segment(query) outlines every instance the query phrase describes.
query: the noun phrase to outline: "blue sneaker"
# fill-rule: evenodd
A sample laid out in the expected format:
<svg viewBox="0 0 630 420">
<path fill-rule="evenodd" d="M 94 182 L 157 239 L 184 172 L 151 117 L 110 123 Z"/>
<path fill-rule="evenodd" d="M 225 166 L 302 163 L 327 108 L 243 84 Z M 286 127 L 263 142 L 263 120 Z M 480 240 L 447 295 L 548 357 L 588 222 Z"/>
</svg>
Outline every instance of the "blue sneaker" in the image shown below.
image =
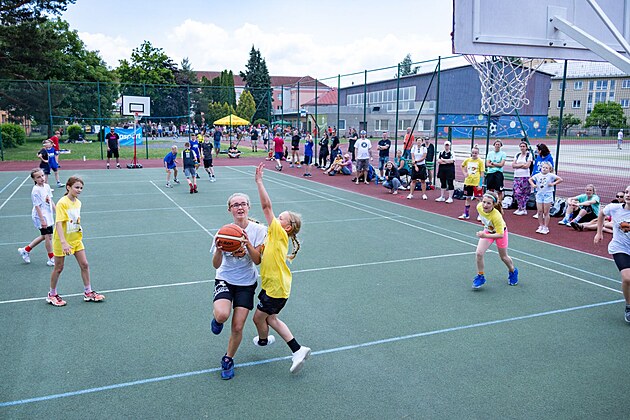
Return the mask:
<svg viewBox="0 0 630 420">
<path fill-rule="evenodd" d="M 211 328 L 212 332 L 216 335 L 220 334 L 223 328 L 223 323 L 219 323 L 213 318 L 211 322 Z"/>
<path fill-rule="evenodd" d="M 479 289 L 486 281 L 485 276 L 480 274 L 477 274 L 474 279 L 473 282 L 473 289 Z"/>
<path fill-rule="evenodd" d="M 227 380 L 232 379 L 234 376 L 234 365 L 233 358 L 229 357 L 226 354 L 222 359 L 221 364 L 222 368 L 221 377 L 222 379 Z"/>
<path fill-rule="evenodd" d="M 508 275 L 508 283 L 510 286 L 514 286 L 518 284 L 518 269 L 515 267 L 513 272 L 509 272 Z"/>
</svg>

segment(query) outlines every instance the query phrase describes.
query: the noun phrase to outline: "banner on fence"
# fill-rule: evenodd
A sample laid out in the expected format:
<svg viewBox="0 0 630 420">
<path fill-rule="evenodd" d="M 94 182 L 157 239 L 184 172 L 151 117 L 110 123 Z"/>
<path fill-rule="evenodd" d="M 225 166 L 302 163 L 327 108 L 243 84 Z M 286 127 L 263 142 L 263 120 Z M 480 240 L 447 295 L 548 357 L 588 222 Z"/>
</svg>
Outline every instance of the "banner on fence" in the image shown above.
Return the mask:
<svg viewBox="0 0 630 420">
<path fill-rule="evenodd" d="M 128 146 L 134 146 L 133 128 L 127 128 L 129 129 L 115 127 L 115 132 L 119 137 L 119 143 L 121 147 Z M 136 145 L 143 145 L 142 126 L 136 126 Z M 110 127 L 104 127 L 105 133 L 110 133 Z"/>
</svg>

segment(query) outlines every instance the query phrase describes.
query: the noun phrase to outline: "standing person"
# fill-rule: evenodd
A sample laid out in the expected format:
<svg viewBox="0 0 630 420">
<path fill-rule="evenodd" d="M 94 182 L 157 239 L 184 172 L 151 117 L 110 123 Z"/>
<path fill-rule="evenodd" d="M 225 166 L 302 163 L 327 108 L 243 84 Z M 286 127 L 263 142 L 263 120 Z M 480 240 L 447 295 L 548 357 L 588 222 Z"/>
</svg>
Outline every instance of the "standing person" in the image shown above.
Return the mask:
<svg viewBox="0 0 630 420">
<path fill-rule="evenodd" d="M 262 210 L 269 225 L 261 261 L 261 290 L 258 296 L 259 300 L 253 319 L 259 334 L 253 340 L 255 345 L 264 346 L 275 343 L 275 337 L 269 334 L 269 327 L 275 330 L 286 342 L 292 353 L 292 365 L 290 369 L 290 373 L 296 373 L 303 367 L 304 361 L 311 355 L 311 349 L 299 344 L 285 323 L 278 318 L 278 314 L 284 307 L 290 295 L 292 283 L 292 274 L 285 260 L 293 261 L 300 248 L 300 244 L 297 235 L 301 228 L 301 220 L 300 215 L 290 211 L 284 211 L 276 218 L 273 213 L 272 204 L 263 183 L 263 173 L 264 163 L 260 163 L 256 170 L 255 179 L 259 194 Z M 291 238 L 293 252 L 288 256 L 289 244 Z"/>
<path fill-rule="evenodd" d="M 190 143 L 190 148 L 194 154 L 197 162 L 194 167 L 195 171 L 195 175 L 197 179 L 199 179 L 198 168 L 201 161 L 200 156 L 200 142 L 203 142 L 203 134 L 197 134 L 191 136 L 189 143 Z"/>
<path fill-rule="evenodd" d="M 166 179 L 166 187 L 173 188 L 170 182 L 171 172 L 173 172 L 174 178 L 173 177 L 174 183 L 179 184 L 177 177 L 178 172 L 177 167 L 177 159 L 178 149 L 176 145 L 173 145 L 170 152 L 163 159 L 167 174 Z"/>
<path fill-rule="evenodd" d="M 618 150 L 622 150 L 623 138 L 623 128 L 622 130 L 621 128 L 617 134 L 617 148 Z"/>
<path fill-rule="evenodd" d="M 352 162 L 355 162 L 356 158 L 355 151 L 355 146 L 357 139 L 358 141 L 358 136 L 357 132 L 355 128 L 351 128 L 349 138 L 348 149 L 348 153 L 350 153 L 352 157 Z"/>
<path fill-rule="evenodd" d="M 56 222 L 53 237 L 54 268 L 51 274 L 50 289 L 46 301 L 54 306 L 63 306 L 67 303 L 57 294 L 57 286 L 60 275 L 64 268 L 65 256 L 74 255 L 79 266 L 84 287 L 83 299 L 87 302 L 100 302 L 106 298 L 102 295 L 92 290 L 90 277 L 90 273 L 84 245 L 82 241 L 83 235 L 80 212 L 81 208 L 81 203 L 78 198 L 84 187 L 84 183 L 82 179 L 76 176 L 71 176 L 65 184 L 66 192 L 56 205 Z"/>
<path fill-rule="evenodd" d="M 44 240 L 48 256 L 47 261 L 47 266 L 54 266 L 54 256 L 52 248 L 52 238 L 54 222 L 53 215 L 56 209 L 55 204 L 53 200 L 52 191 L 49 185 L 45 183 L 45 175 L 42 169 L 38 168 L 32 170 L 30 175 L 35 184 L 32 189 L 31 194 L 31 199 L 33 204 L 32 213 L 33 224 L 40 231 L 40 235 L 23 248 L 18 248 L 18 252 L 26 263 L 30 263 L 30 251 Z"/>
<path fill-rule="evenodd" d="M 324 136 L 319 142 L 320 149 L 318 155 L 318 167 L 323 170 L 326 169 L 327 164 L 327 160 L 329 153 L 329 135 L 327 131 L 325 131 Z"/>
<path fill-rule="evenodd" d="M 507 156 L 501 149 L 503 145 L 501 141 L 497 139 L 493 144 L 494 149 L 487 154 L 486 159 L 486 168 L 487 172 L 486 177 L 486 182 L 487 190 L 496 192 L 500 202 L 503 198 L 504 179 L 503 168 L 505 164 Z"/>
<path fill-rule="evenodd" d="M 550 151 L 548 147 L 543 143 L 541 143 L 536 146 L 537 148 L 537 152 L 534 161 L 533 165 L 533 169 L 531 175 L 535 175 L 541 171 L 542 163 L 545 162 L 549 162 L 553 170 L 554 166 L 554 161 Z"/>
<path fill-rule="evenodd" d="M 226 352 L 221 361 L 222 370 L 221 375 L 222 379 L 231 379 L 234 375 L 234 357 L 242 340 L 243 328 L 250 311 L 254 308 L 254 298 L 257 285 L 258 273 L 256 266 L 260 264 L 262 247 L 266 234 L 266 228 L 262 225 L 250 220 L 248 216 L 250 208 L 250 198 L 244 193 L 234 193 L 227 199 L 227 210 L 231 215 L 234 223 L 243 229 L 246 235 L 246 240 L 238 251 L 231 252 L 223 251 L 216 243 L 215 236 L 211 250 L 213 254 L 212 263 L 216 270 L 213 303 L 213 318 L 211 322 L 211 329 L 214 334 L 220 334 L 226 321 L 232 314 L 231 331 Z"/>
<path fill-rule="evenodd" d="M 411 159 L 411 150 L 414 144 L 414 140 L 415 140 L 410 126 L 406 129 L 406 133 L 404 138 L 404 142 L 403 146 L 404 150 L 402 157 L 406 159 Z"/>
<path fill-rule="evenodd" d="M 306 177 L 312 177 L 311 169 L 313 162 L 313 150 L 314 142 L 311 133 L 307 134 L 305 139 L 304 158 L 305 170 L 303 176 Z"/>
<path fill-rule="evenodd" d="M 545 234 L 545 235 L 549 233 L 549 211 L 553 201 L 553 194 L 554 186 L 562 182 L 563 179 L 554 174 L 551 164 L 548 162 L 544 162 L 541 166 L 541 171 L 529 179 L 530 186 L 536 189 L 536 200 L 538 215 L 539 226 L 535 233 Z"/>
<path fill-rule="evenodd" d="M 463 174 L 465 177 L 464 184 L 465 206 L 464 213 L 457 218 L 467 220 L 470 218 L 470 211 L 471 201 L 475 198 L 474 193 L 475 187 L 479 186 L 481 178 L 481 173 L 485 172 L 484 162 L 479 157 L 479 148 L 475 145 L 471 150 L 471 156 L 463 161 L 461 166 Z"/>
<path fill-rule="evenodd" d="M 613 237 L 608 246 L 608 252 L 612 255 L 616 265 L 621 275 L 622 284 L 621 287 L 625 301 L 625 313 L 624 318 L 627 323 L 630 323 L 630 185 L 626 187 L 624 197 L 621 203 L 607 205 L 599 215 L 597 221 L 597 232 L 594 238 L 594 243 L 597 244 L 601 242 L 603 238 L 604 217 L 608 216 L 612 218 Z"/>
<path fill-rule="evenodd" d="M 251 133 L 250 137 L 251 141 L 252 152 L 257 152 L 258 141 L 259 135 L 259 130 L 255 127 L 253 127 Z"/>
<path fill-rule="evenodd" d="M 384 170 L 385 164 L 389 161 L 389 157 L 391 142 L 388 137 L 388 132 L 382 132 L 382 139 L 378 143 L 377 148 L 379 152 L 379 170 L 380 180 L 384 182 Z"/>
<path fill-rule="evenodd" d="M 427 172 L 426 163 L 427 149 L 425 143 L 425 139 L 419 137 L 417 140 L 417 144 L 413 146 L 411 150 L 412 160 L 411 168 L 412 168 L 410 188 L 410 191 L 406 199 L 412 199 L 418 179 L 421 183 L 422 199 L 427 201 L 426 190 L 426 186 Z"/>
<path fill-rule="evenodd" d="M 196 169 L 195 169 L 198 164 L 198 160 L 194 152 L 191 148 L 189 142 L 185 142 L 185 148 L 182 152 L 182 158 L 184 171 L 186 178 L 188 184 L 190 189 L 190 194 L 197 193 L 196 174 Z"/>
<path fill-rule="evenodd" d="M 340 140 L 337 133 L 336 129 L 334 129 L 332 133 L 330 151 L 330 161 L 331 165 L 332 163 L 337 156 L 342 154 L 342 152 L 340 146 Z"/>
<path fill-rule="evenodd" d="M 59 146 L 61 134 L 59 130 L 54 131 L 54 135 L 49 138 L 56 152 L 57 157 L 58 156 L 60 152 L 60 144 Z"/>
<path fill-rule="evenodd" d="M 276 166 L 275 167 L 277 171 L 282 171 L 282 160 L 284 156 L 284 140 L 280 131 L 277 131 L 273 139 L 274 145 L 274 158 L 276 162 Z"/>
<path fill-rule="evenodd" d="M 363 176 L 364 184 L 369 184 L 368 177 L 369 162 L 372 160 L 371 149 L 372 146 L 370 140 L 366 138 L 366 130 L 361 130 L 359 139 L 355 145 L 356 155 L 357 160 L 356 163 L 357 168 L 356 181 L 355 181 L 358 186 L 360 177 Z"/>
<path fill-rule="evenodd" d="M 570 226 L 577 225 L 580 221 L 587 222 L 598 218 L 600 207 L 600 197 L 596 194 L 596 190 L 594 184 L 588 184 L 585 188 L 585 193 L 568 199 L 564 218 L 558 223 Z"/>
<path fill-rule="evenodd" d="M 435 147 L 431 138 L 427 137 L 425 140 L 425 145 L 427 149 L 426 163 L 428 178 L 428 183 L 433 183 L 434 176 L 435 160 Z"/>
<path fill-rule="evenodd" d="M 297 129 L 294 129 L 291 140 L 291 160 L 290 167 L 294 167 L 294 163 L 299 169 L 301 167 L 300 160 L 299 145 L 301 137 Z"/>
<path fill-rule="evenodd" d="M 112 156 L 116 158 L 116 166 L 119 170 L 121 167 L 119 163 L 119 135 L 115 132 L 115 128 L 111 127 L 109 133 L 105 137 L 106 142 L 107 146 L 107 161 L 106 168 L 109 169 L 110 167 L 110 160 Z"/>
<path fill-rule="evenodd" d="M 265 125 L 262 130 L 262 135 L 264 147 L 266 152 L 269 152 L 270 150 L 270 140 L 269 130 Z"/>
<path fill-rule="evenodd" d="M 221 147 L 221 142 L 222 134 L 221 130 L 217 127 L 216 127 L 213 134 L 214 145 L 215 153 L 215 157 L 218 157 Z"/>
<path fill-rule="evenodd" d="M 484 270 L 484 257 L 486 252 L 493 243 L 496 242 L 498 253 L 501 259 L 508 269 L 508 285 L 515 286 L 518 284 L 518 270 L 509 256 L 507 252 L 508 246 L 508 233 L 506 224 L 502 216 L 503 212 L 502 206 L 497 194 L 493 192 L 486 192 L 483 196 L 481 201 L 477 206 L 478 213 L 484 226 L 483 230 L 476 233 L 476 235 L 479 239 L 476 251 L 476 256 L 477 274 L 473 281 L 472 289 L 479 289 L 486 281 Z"/>
<path fill-rule="evenodd" d="M 213 166 L 213 160 L 212 153 L 213 145 L 208 141 L 204 141 L 201 145 L 201 157 L 203 161 L 205 171 L 206 171 L 210 179 L 210 182 L 215 182 L 216 180 L 214 171 Z"/>
<path fill-rule="evenodd" d="M 48 164 L 50 169 L 54 174 L 56 182 L 57 187 L 63 187 L 63 185 L 60 181 L 59 166 L 57 159 L 60 152 L 55 148 L 53 143 L 49 139 L 47 144 Z"/>
<path fill-rule="evenodd" d="M 440 196 L 435 201 L 441 202 L 452 203 L 453 201 L 454 188 L 455 170 L 455 161 L 454 156 L 451 150 L 451 143 L 447 140 L 444 144 L 444 150 L 439 154 L 438 161 L 439 166 L 437 175 L 440 181 Z M 444 190 L 448 190 L 448 199 L 444 199 Z"/>
<path fill-rule="evenodd" d="M 52 145 L 51 141 L 47 139 L 42 142 L 42 149 L 38 150 L 37 156 L 39 159 L 39 168 L 43 171 L 44 175 L 44 182 L 47 183 L 48 181 L 48 175 L 50 175 L 50 167 L 48 159 L 48 150 Z"/>
<path fill-rule="evenodd" d="M 513 189 L 514 197 L 517 203 L 518 209 L 513 213 L 516 215 L 527 215 L 527 211 L 526 204 L 531 193 L 531 186 L 529 182 L 530 174 L 530 168 L 533 163 L 533 158 L 529 151 L 529 144 L 523 140 L 519 144 L 519 151 L 515 156 L 512 165 L 514 170 Z"/>
</svg>

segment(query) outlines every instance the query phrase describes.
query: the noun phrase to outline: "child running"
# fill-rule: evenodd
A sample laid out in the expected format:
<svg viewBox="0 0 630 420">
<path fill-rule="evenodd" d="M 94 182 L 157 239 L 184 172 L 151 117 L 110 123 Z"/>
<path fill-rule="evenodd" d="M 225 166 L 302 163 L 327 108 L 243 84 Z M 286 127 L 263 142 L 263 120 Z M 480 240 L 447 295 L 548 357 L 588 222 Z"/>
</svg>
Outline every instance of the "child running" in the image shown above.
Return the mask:
<svg viewBox="0 0 630 420">
<path fill-rule="evenodd" d="M 166 187 L 172 188 L 172 184 L 170 183 L 171 171 L 173 172 L 174 179 L 174 183 L 179 184 L 177 177 L 178 172 L 177 169 L 177 153 L 178 149 L 176 145 L 173 145 L 170 152 L 164 157 L 164 166 L 166 169 L 167 176 L 166 177 Z"/>
<path fill-rule="evenodd" d="M 487 192 L 483 195 L 481 203 L 477 205 L 478 213 L 484 226 L 484 230 L 477 232 L 476 235 L 479 239 L 476 251 L 476 261 L 478 273 L 473 280 L 473 289 L 479 289 L 486 281 L 484 274 L 484 255 L 491 245 L 495 242 L 501 259 L 507 267 L 509 271 L 508 276 L 508 284 L 515 287 L 518 283 L 518 270 L 514 265 L 512 259 L 507 255 L 508 241 L 508 233 L 506 224 L 502 216 L 503 212 L 502 206 L 497 194 L 493 192 Z"/>
<path fill-rule="evenodd" d="M 31 241 L 28 245 L 23 248 L 18 248 L 18 252 L 26 263 L 30 263 L 30 251 L 44 240 L 48 256 L 47 261 L 47 266 L 54 266 L 54 256 L 52 248 L 52 238 L 54 221 L 53 214 L 56 208 L 53 200 L 52 191 L 49 185 L 45 183 L 45 175 L 42 169 L 36 168 L 31 171 L 31 177 L 35 183 L 32 189 L 31 196 L 33 205 L 32 214 L 32 219 L 35 226 L 40 232 L 40 235 Z"/>
<path fill-rule="evenodd" d="M 197 193 L 196 172 L 196 167 L 198 164 L 198 159 L 196 155 L 189 142 L 185 142 L 185 148 L 182 153 L 182 157 L 185 176 L 190 189 L 190 194 Z"/>
<path fill-rule="evenodd" d="M 91 289 L 89 267 L 82 239 L 83 235 L 80 216 L 81 204 L 78 198 L 84 186 L 83 180 L 76 176 L 71 176 L 66 183 L 66 193 L 58 202 L 56 208 L 56 223 L 53 238 L 54 268 L 51 275 L 50 288 L 46 301 L 54 306 L 65 306 L 66 302 L 59 296 L 56 289 L 59 277 L 64 268 L 65 256 L 74 254 L 79 265 L 84 286 L 84 302 L 101 302 L 105 297 Z"/>
<path fill-rule="evenodd" d="M 536 195 L 536 201 L 539 226 L 536 232 L 545 235 L 549 233 L 549 226 L 548 228 L 550 217 L 549 211 L 553 201 L 553 196 L 554 186 L 563 181 L 563 179 L 554 174 L 551 163 L 546 161 L 541 163 L 541 171 L 529 178 L 530 185 L 537 190 Z"/>
<path fill-rule="evenodd" d="M 301 227 L 301 219 L 299 215 L 293 212 L 285 211 L 279 214 L 277 219 L 274 215 L 271 202 L 263 183 L 263 172 L 264 164 L 260 163 L 256 170 L 255 178 L 264 215 L 269 225 L 261 263 L 261 291 L 258 296 L 259 300 L 253 319 L 259 334 L 253 340 L 256 346 L 265 346 L 275 342 L 275 337 L 269 334 L 269 327 L 273 328 L 285 341 L 293 353 L 290 373 L 297 373 L 303 366 L 304 361 L 311 355 L 311 348 L 300 346 L 285 323 L 276 316 L 284 307 L 290 294 L 292 279 L 292 275 L 285 260 L 293 260 L 301 247 L 296 236 Z M 288 256 L 289 238 L 291 239 L 293 247 L 293 253 Z"/>
<path fill-rule="evenodd" d="M 63 187 L 60 181 L 59 169 L 59 165 L 57 161 L 57 156 L 59 155 L 59 151 L 55 147 L 53 143 L 48 139 L 45 147 L 48 154 L 48 164 L 51 171 L 54 172 L 55 179 L 58 187 Z"/>
</svg>

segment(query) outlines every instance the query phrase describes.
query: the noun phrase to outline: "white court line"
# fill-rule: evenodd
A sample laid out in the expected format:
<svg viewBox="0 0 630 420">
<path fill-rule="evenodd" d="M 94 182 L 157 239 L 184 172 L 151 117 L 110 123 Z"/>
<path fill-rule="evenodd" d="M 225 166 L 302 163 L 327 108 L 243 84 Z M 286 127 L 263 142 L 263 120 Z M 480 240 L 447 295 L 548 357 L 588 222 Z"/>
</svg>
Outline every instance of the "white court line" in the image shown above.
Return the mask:
<svg viewBox="0 0 630 420">
<path fill-rule="evenodd" d="M 169 235 L 191 233 L 201 233 L 197 230 L 183 230 L 179 231 L 174 231 L 170 232 L 166 231 L 149 233 L 138 233 L 132 234 L 114 235 L 98 236 L 94 236 L 84 237 L 83 241 L 107 239 L 132 238 L 140 237 L 145 236 L 154 236 Z M 17 245 L 23 244 L 24 240 L 20 242 L 10 243 L 0 243 L 0 246 Z"/>
<path fill-rule="evenodd" d="M 344 346 L 312 351 L 311 356 L 318 356 L 376 346 L 438 335 L 515 322 L 553 315 L 606 306 L 622 302 L 625 300 L 616 300 L 578 306 L 495 320 L 423 332 L 401 336 L 392 337 L 373 341 Z M 0 407 L 18 406 L 32 403 L 59 399 L 136 386 L 207 374 L 220 371 L 220 367 L 201 370 L 148 378 L 67 392 L 17 400 L 0 402 Z M 236 364 L 236 368 L 252 367 L 290 359 L 292 356 L 286 356 Z"/>
<path fill-rule="evenodd" d="M 0 190 L 0 194 L 6 190 L 14 181 L 18 179 L 18 177 L 14 177 L 5 187 Z"/>
<path fill-rule="evenodd" d="M 353 202 L 339 197 L 333 196 L 335 199 L 328 199 L 334 203 L 381 217 L 385 219 L 439 236 L 458 242 L 463 243 L 467 245 L 476 247 L 477 244 L 455 238 L 451 236 L 439 233 L 434 230 L 435 226 L 431 225 L 432 229 L 428 229 L 392 218 L 358 206 L 374 209 L 383 213 L 392 214 L 396 214 L 386 210 L 375 208 L 365 204 Z M 549 268 L 523 259 L 518 260 L 542 269 L 553 272 L 578 281 L 618 293 L 622 292 L 603 285 L 583 279 L 579 277 L 555 270 Z M 323 194 L 329 194 L 319 190 L 319 194 L 298 188 L 294 184 L 284 180 L 279 180 L 271 178 L 270 181 L 280 184 L 292 189 L 311 195 L 326 198 Z M 418 221 L 412 219 L 414 222 L 429 225 L 427 223 Z M 602 277 L 602 276 L 582 270 L 597 277 Z M 235 171 L 242 172 L 235 168 L 229 168 Z M 529 253 L 518 251 L 529 256 Z M 349 201 L 350 204 L 343 202 Z M 617 281 L 607 278 L 608 280 Z"/>
<path fill-rule="evenodd" d="M 202 225 L 183 208 L 178 204 L 170 197 L 160 188 L 152 181 L 150 181 L 154 186 L 156 188 L 170 201 L 176 206 L 185 214 L 196 224 L 202 228 L 209 236 L 213 237 L 214 235 L 209 231 Z"/>
<path fill-rule="evenodd" d="M 412 261 L 437 259 L 472 254 L 472 252 L 461 253 L 446 255 L 442 255 L 415 257 L 393 260 L 388 260 L 358 264 L 320 267 L 308 269 L 294 270 L 293 273 L 298 273 L 315 272 L 339 269 L 353 268 L 365 266 L 378 265 L 394 263 L 410 262 Z M 191 285 L 212 282 L 215 280 L 205 280 L 155 285 L 141 286 L 126 288 L 106 290 L 99 291 L 102 293 L 113 293 L 170 287 Z M 0 304 L 18 303 L 45 300 L 45 296 L 43 297 L 36 297 L 16 299 L 0 301 Z M 63 295 L 66 297 L 82 296 L 82 293 Z"/>
<path fill-rule="evenodd" d="M 0 211 L 8 202 L 19 190 L 24 184 L 24 183 L 32 177 L 28 176 L 22 182 L 14 191 L 0 206 Z"/>
</svg>

